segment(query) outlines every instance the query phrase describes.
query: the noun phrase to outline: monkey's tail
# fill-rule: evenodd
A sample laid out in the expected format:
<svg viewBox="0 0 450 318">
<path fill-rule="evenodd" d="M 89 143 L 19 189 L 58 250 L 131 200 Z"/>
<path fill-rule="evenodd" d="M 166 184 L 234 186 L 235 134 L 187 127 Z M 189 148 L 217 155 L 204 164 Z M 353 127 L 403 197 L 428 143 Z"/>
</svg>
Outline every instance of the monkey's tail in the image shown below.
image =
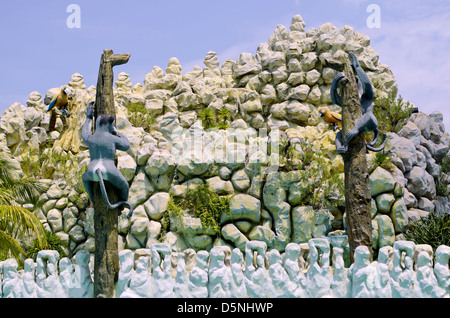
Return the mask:
<svg viewBox="0 0 450 318">
<path fill-rule="evenodd" d="M 337 74 L 336 75 L 332 83 L 332 86 L 330 90 L 331 99 L 333 103 L 334 104 L 339 106 L 342 107 L 342 100 L 337 91 L 339 84 L 340 81 L 345 78 L 345 74 L 341 72 Z"/>
<path fill-rule="evenodd" d="M 366 144 L 366 148 L 371 151 L 375 152 L 379 152 L 381 151 L 385 148 L 386 142 L 386 136 L 387 135 L 383 134 L 383 137 L 381 146 L 377 148 L 374 148 L 373 145 L 369 144 Z"/>
<path fill-rule="evenodd" d="M 102 175 L 101 170 L 97 168 L 96 173 L 98 175 L 102 196 L 107 207 L 111 210 L 123 205 L 128 207 L 129 208 L 129 212 L 127 216 L 129 218 L 130 218 L 133 212 L 133 205 L 126 201 L 120 201 L 113 204 L 110 203 L 107 194 L 106 189 Z"/>
<path fill-rule="evenodd" d="M 375 129 L 374 132 L 374 137 L 372 141 L 368 143 L 367 144 L 367 145 L 372 147 L 375 146 L 378 141 L 379 137 L 379 133 L 378 129 Z"/>
</svg>

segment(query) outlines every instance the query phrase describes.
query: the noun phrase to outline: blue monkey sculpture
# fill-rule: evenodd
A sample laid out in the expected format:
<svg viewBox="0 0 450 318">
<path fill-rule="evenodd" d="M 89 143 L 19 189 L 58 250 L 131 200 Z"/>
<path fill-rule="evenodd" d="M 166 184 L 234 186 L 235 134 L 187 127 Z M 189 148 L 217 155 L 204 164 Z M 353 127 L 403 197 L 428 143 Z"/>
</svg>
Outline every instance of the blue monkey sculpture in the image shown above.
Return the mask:
<svg viewBox="0 0 450 318">
<path fill-rule="evenodd" d="M 118 133 L 114 126 L 114 117 L 109 115 L 100 115 L 96 121 L 96 131 L 91 135 L 91 130 L 94 113 L 94 101 L 88 104 L 86 112 L 86 120 L 82 128 L 82 138 L 88 147 L 90 155 L 90 162 L 87 170 L 82 176 L 82 181 L 92 203 L 93 201 L 93 193 L 92 182 L 99 182 L 102 196 L 109 209 L 119 208 L 122 211 L 126 205 L 129 209 L 128 218 L 130 217 L 133 211 L 133 205 L 127 202 L 129 193 L 129 186 L 126 180 L 115 165 L 115 153 L 116 149 L 124 151 L 130 149 L 130 144 L 126 136 Z M 105 180 L 112 184 L 118 194 L 119 199 L 117 203 L 111 204 L 108 198 L 104 182 Z"/>
<path fill-rule="evenodd" d="M 362 117 L 357 122 L 354 128 L 345 134 L 344 139 L 341 130 L 336 136 L 336 148 L 338 153 L 343 154 L 348 150 L 348 145 L 353 138 L 363 131 L 374 132 L 374 139 L 370 142 L 366 144 L 366 148 L 371 151 L 376 152 L 382 151 L 384 149 L 386 140 L 386 135 L 383 135 L 382 145 L 377 148 L 373 147 L 377 144 L 379 138 L 378 123 L 376 118 L 373 113 L 373 107 L 374 93 L 372 85 L 367 75 L 361 66 L 355 54 L 349 53 L 352 63 L 352 68 L 356 74 L 356 78 L 361 105 Z M 345 74 L 341 72 L 338 73 L 333 81 L 331 89 L 331 98 L 333 103 L 341 107 L 342 107 L 342 100 L 337 91 L 340 81 L 345 78 Z"/>
</svg>

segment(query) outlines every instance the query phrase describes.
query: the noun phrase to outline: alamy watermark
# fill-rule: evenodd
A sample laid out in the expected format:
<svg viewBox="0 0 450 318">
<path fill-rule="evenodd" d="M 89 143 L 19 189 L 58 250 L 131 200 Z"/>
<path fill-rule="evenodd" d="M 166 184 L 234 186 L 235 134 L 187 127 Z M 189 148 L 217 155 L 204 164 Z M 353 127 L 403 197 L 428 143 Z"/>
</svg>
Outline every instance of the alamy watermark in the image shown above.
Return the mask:
<svg viewBox="0 0 450 318">
<path fill-rule="evenodd" d="M 68 13 L 72 13 L 67 17 L 66 24 L 69 29 L 74 29 L 74 28 L 78 29 L 81 28 L 81 9 L 79 5 L 75 4 L 71 4 L 67 6 L 66 11 Z"/>
<path fill-rule="evenodd" d="M 367 13 L 371 13 L 367 19 L 366 21 L 367 25 L 367 27 L 371 29 L 376 28 L 381 28 L 381 9 L 379 5 L 375 4 L 371 4 L 367 7 L 366 11 Z"/>
</svg>

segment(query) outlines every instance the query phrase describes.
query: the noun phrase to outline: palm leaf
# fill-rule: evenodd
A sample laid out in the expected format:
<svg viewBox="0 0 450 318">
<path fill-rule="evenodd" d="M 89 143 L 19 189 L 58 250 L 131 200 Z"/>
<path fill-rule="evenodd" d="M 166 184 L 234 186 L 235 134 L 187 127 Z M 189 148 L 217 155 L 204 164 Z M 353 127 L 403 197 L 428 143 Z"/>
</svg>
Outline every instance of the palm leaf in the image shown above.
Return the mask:
<svg viewBox="0 0 450 318">
<path fill-rule="evenodd" d="M 2 188 L 0 185 L 0 205 L 2 204 L 7 205 L 11 205 L 14 201 L 14 197 L 9 189 Z"/>
<path fill-rule="evenodd" d="M 29 177 L 22 177 L 16 172 L 19 167 L 4 154 L 0 154 L 0 204 L 12 205 L 16 202 L 20 202 L 22 203 L 27 202 L 36 203 L 37 198 L 40 193 L 48 190 L 48 185 Z"/>
<path fill-rule="evenodd" d="M 19 238 L 25 235 L 30 233 L 34 233 L 40 245 L 43 246 L 46 240 L 45 232 L 44 228 L 38 218 L 31 212 L 24 208 L 19 206 L 5 205 L 0 205 L 0 230 L 4 231 L 16 238 Z"/>
<path fill-rule="evenodd" d="M 15 204 L 18 202 L 22 203 L 29 202 L 35 203 L 39 193 L 45 191 L 48 187 L 43 183 L 30 178 L 24 178 L 20 176 L 18 172 L 19 168 L 14 161 L 10 159 L 4 154 L 0 154 L 0 250 L 10 254 L 17 259 L 24 253 L 19 241 L 29 234 L 34 234 L 39 245 L 44 246 L 46 242 L 45 230 L 38 218 L 33 213 L 22 207 Z"/>
<path fill-rule="evenodd" d="M 31 178 L 22 178 L 18 180 L 13 180 L 11 184 L 11 192 L 12 196 L 16 199 L 16 201 L 24 203 L 25 202 L 30 202 L 35 204 L 40 192 L 41 193 L 47 191 L 49 186 L 45 184 L 40 181 L 35 180 Z"/>
<path fill-rule="evenodd" d="M 6 253 L 11 252 L 11 254 L 14 258 L 18 259 L 24 252 L 23 250 L 17 241 L 10 235 L 4 231 L 0 230 L 0 250 L 6 252 Z"/>
</svg>

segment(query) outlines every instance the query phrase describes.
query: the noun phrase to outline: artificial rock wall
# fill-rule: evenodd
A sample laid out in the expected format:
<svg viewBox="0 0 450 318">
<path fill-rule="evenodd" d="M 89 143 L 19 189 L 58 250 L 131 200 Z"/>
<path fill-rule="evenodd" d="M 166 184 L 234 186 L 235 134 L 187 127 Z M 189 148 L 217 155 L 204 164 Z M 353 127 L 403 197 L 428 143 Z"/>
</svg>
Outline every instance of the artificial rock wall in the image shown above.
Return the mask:
<svg viewBox="0 0 450 318">
<path fill-rule="evenodd" d="M 232 250 L 227 246 L 217 246 L 208 251 L 196 251 L 189 249 L 179 253 L 173 252 L 167 244 L 153 244 L 150 249 L 123 250 L 119 253 L 120 270 L 115 292 L 117 297 L 126 298 L 170 297 L 185 298 L 320 298 L 324 297 L 345 298 L 450 298 L 450 246 L 441 246 L 437 248 L 434 261 L 432 247 L 405 241 L 396 241 L 393 247 L 387 246 L 380 249 L 377 261 L 371 262 L 369 250 L 363 246 L 356 248 L 355 261 L 349 268 L 345 266 L 345 246 L 342 241 L 319 238 L 303 244 L 289 243 L 282 254 L 275 249 L 268 251 L 265 243 L 256 241 L 247 243 L 243 254 L 238 248 Z M 25 261 L 24 270 L 18 271 L 15 258 L 0 263 L 0 296 L 6 298 L 34 297 L 47 298 L 86 298 L 93 297 L 92 263 L 94 256 L 82 250 L 72 259 L 66 258 L 59 259 L 57 251 L 40 251 L 35 262 L 30 259 Z"/>
<path fill-rule="evenodd" d="M 324 152 L 328 170 L 343 176 L 343 161 L 334 148 L 335 132 L 319 116 L 318 108 L 324 105 L 337 112 L 339 108 L 331 104 L 330 89 L 335 72 L 326 66 L 325 58 L 338 58 L 347 52 L 355 53 L 372 82 L 378 98 L 398 91 L 393 74 L 370 46 L 370 39 L 347 26 L 340 29 L 329 23 L 315 29 L 305 30 L 304 20 L 297 14 L 288 29 L 280 24 L 266 42 L 258 46 L 256 54 L 242 53 L 236 61 L 228 60 L 221 65 L 215 52 L 207 52 L 203 67 L 195 67 L 193 71 L 181 74 L 182 67 L 176 58 L 171 58 L 165 71 L 156 65 L 142 83 L 132 84 L 127 73 L 118 73 L 115 90 L 117 129 L 129 138 L 132 148 L 126 152 L 118 152 L 118 166 L 130 185 L 130 201 L 137 207 L 130 220 L 121 214 L 119 221 L 119 249 L 135 250 L 162 243 L 168 244 L 172 251 L 179 252 L 189 249 L 210 251 L 216 245 L 238 247 L 243 253 L 248 242 L 262 242 L 282 253 L 289 243 L 302 244 L 313 238 L 345 233 L 345 209 L 317 210 L 302 205 L 300 198 L 306 188 L 301 179 L 301 171 L 286 169 L 281 163 L 276 171 L 260 172 L 275 158 L 262 151 L 250 151 L 251 144 L 270 145 L 282 131 L 290 140 L 309 140 L 314 150 Z M 40 196 L 36 205 L 26 202 L 21 203 L 39 218 L 46 228 L 60 237 L 67 244 L 66 253 L 71 256 L 82 250 L 94 252 L 93 211 L 79 179 L 79 174 L 89 161 L 89 152 L 79 137 L 87 103 L 95 98 L 95 86 L 86 88 L 82 75 L 74 73 L 68 85 L 71 89 L 70 117 L 58 117 L 55 131 L 48 132 L 49 114 L 44 110 L 60 88 L 51 89 L 44 95 L 32 91 L 26 106 L 15 102 L 0 118 L 0 145 L 2 152 L 16 165 L 18 178 L 24 175 L 19 163 L 29 157 L 30 162 L 37 162 L 40 156 L 64 156 L 64 161 L 45 160 L 39 168 L 42 175 L 53 175 L 52 179 L 44 180 L 51 188 Z M 439 196 L 436 190 L 437 179 L 449 189 L 450 175 L 441 172 L 441 162 L 448 152 L 450 139 L 444 128 L 442 114 L 414 114 L 398 134 L 390 133 L 390 150 L 396 168 L 390 172 L 378 167 L 370 176 L 371 182 L 374 249 L 392 246 L 410 222 L 431 213 L 443 214 L 450 211 L 448 197 Z M 198 218 L 187 215 L 171 225 L 167 234 L 162 236 L 162 220 L 171 196 L 183 196 L 187 189 L 206 183 L 218 195 L 231 195 L 230 216 L 223 215 L 219 234 L 204 227 Z M 204 129 L 199 117 L 203 109 L 226 110 L 230 113 L 229 129 Z M 156 119 L 150 131 L 132 125 L 127 110 L 134 105 L 144 106 Z M 190 152 L 189 144 L 202 150 Z M 179 155 L 182 149 L 187 149 L 187 155 Z M 374 154 L 367 154 L 369 163 Z"/>
</svg>

